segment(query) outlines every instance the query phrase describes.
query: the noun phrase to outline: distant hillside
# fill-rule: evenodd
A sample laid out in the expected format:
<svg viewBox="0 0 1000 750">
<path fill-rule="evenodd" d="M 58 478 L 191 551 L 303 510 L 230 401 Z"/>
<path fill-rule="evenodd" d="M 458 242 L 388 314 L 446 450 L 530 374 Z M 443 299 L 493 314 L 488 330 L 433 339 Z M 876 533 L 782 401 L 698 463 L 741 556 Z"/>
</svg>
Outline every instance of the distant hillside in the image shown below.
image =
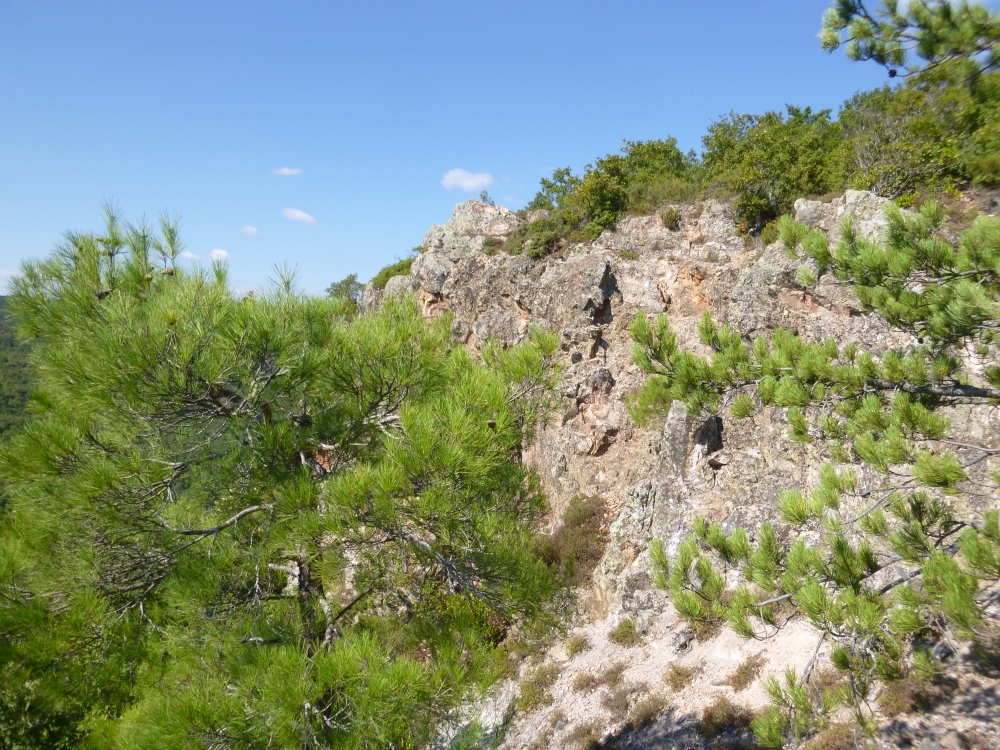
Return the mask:
<svg viewBox="0 0 1000 750">
<path fill-rule="evenodd" d="M 27 360 L 27 347 L 17 342 L 13 327 L 8 320 L 5 307 L 6 298 L 0 295 L 0 436 L 23 420 L 24 407 L 28 397 L 30 378 Z"/>
</svg>

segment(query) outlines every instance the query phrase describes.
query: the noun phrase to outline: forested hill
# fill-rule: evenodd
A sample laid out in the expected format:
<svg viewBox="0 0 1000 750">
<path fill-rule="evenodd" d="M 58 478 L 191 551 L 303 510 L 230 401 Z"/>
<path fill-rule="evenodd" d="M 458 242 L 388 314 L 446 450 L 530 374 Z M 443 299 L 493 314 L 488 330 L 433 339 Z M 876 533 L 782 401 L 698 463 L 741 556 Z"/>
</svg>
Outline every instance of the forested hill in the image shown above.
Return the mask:
<svg viewBox="0 0 1000 750">
<path fill-rule="evenodd" d="M 27 361 L 27 347 L 17 342 L 13 327 L 7 318 L 5 297 L 0 296 L 0 436 L 23 419 L 24 406 L 29 392 L 29 377 Z"/>
</svg>

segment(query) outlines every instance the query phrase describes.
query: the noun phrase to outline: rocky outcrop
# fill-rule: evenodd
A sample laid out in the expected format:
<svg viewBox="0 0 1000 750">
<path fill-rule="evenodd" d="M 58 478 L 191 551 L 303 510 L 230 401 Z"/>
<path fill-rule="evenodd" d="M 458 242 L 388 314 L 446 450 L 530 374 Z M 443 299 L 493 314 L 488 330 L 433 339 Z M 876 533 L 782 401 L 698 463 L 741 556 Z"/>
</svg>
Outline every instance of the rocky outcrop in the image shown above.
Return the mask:
<svg viewBox="0 0 1000 750">
<path fill-rule="evenodd" d="M 781 410 L 766 409 L 747 421 L 693 418 L 676 403 L 663 424 L 643 428 L 629 418 L 626 399 L 644 380 L 631 361 L 628 325 L 635 315 L 668 314 L 681 347 L 706 353 L 695 330 L 704 311 L 747 336 L 767 335 L 780 326 L 814 342 L 831 336 L 875 352 L 908 342 L 878 317 L 862 313 L 850 289 L 828 278 L 807 289 L 794 280 L 799 261 L 788 259 L 778 243 L 768 247 L 738 234 L 725 204 L 717 201 L 677 208 L 681 218 L 676 230 L 665 226 L 659 216 L 627 217 L 592 243 L 571 244 L 545 259 L 481 253 L 484 237 L 505 238 L 523 221 L 506 209 L 471 201 L 458 205 L 450 222 L 430 228 L 410 276 L 385 289 L 385 294 L 414 290 L 428 316 L 452 313 L 454 340 L 475 348 L 490 339 L 512 346 L 536 325 L 559 333 L 564 374 L 556 416 L 542 429 L 524 457 L 539 471 L 549 496 L 554 520 L 574 494 L 601 494 L 608 502 L 609 542 L 590 591 L 580 592 L 577 629 L 591 640 L 591 654 L 571 661 L 558 645 L 547 657 L 566 666 L 554 689 L 557 707 L 517 719 L 503 747 L 560 746 L 574 726 L 573 714 L 601 725 L 600 735 L 612 731 L 616 720 L 596 696 L 577 695 L 569 686 L 576 673 L 620 657 L 629 661 L 626 676 L 653 693 L 664 691 L 663 668 L 667 662 L 699 666 L 697 697 L 686 707 L 689 713 L 720 694 L 736 698 L 718 675 L 746 656 L 761 653 L 771 667 L 763 675 L 806 664 L 816 638 L 801 622 L 762 645 L 740 641 L 730 632 L 701 644 L 678 621 L 664 594 L 652 588 L 648 541 L 658 537 L 672 551 L 688 533 L 695 515 L 754 532 L 764 520 L 775 520 L 778 494 L 784 489 L 811 485 L 821 462 L 817 449 L 788 440 Z M 853 191 L 831 202 L 796 201 L 796 218 L 837 238 L 841 221 L 851 217 L 860 232 L 875 237 L 884 226 L 885 198 Z M 609 642 L 606 633 L 622 616 L 634 619 L 646 645 L 631 650 Z M 753 708 L 767 702 L 759 682 L 738 699 Z M 684 717 L 673 712 L 674 726 L 684 726 Z M 560 710 L 565 715 L 553 723 L 547 718 Z M 973 432 L 978 418 L 967 420 Z M 509 695 L 509 684 L 496 695 Z"/>
</svg>

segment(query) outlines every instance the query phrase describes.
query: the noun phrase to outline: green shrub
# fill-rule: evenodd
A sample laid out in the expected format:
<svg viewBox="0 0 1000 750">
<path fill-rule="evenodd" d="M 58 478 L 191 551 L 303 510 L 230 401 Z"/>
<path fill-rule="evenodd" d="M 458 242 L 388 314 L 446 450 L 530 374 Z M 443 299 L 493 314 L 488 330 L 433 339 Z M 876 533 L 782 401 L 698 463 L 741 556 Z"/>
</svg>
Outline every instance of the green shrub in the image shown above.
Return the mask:
<svg viewBox="0 0 1000 750">
<path fill-rule="evenodd" d="M 357 274 L 351 274 L 341 280 L 334 282 L 326 289 L 327 296 L 343 303 L 345 316 L 351 318 L 356 314 L 358 305 L 364 288 L 364 285 L 358 281 Z"/>
<path fill-rule="evenodd" d="M 662 210 L 659 215 L 664 227 L 670 230 L 677 230 L 680 228 L 681 218 L 681 214 L 679 210 L 673 207 L 669 207 Z"/>
<path fill-rule="evenodd" d="M 601 705 L 609 711 L 614 722 L 619 721 L 627 715 L 630 701 L 630 696 L 634 691 L 631 686 L 622 686 L 616 689 L 610 690 L 601 697 Z"/>
<path fill-rule="evenodd" d="M 572 585 L 579 585 L 589 578 L 603 554 L 607 536 L 602 529 L 606 504 L 604 499 L 598 496 L 575 496 L 569 502 L 562 516 L 562 523 L 552 534 L 536 537 L 534 547 L 536 555 L 565 581 Z"/>
<path fill-rule="evenodd" d="M 395 276 L 409 275 L 414 258 L 411 257 L 400 260 L 381 269 L 371 280 L 372 285 L 377 289 L 384 289 L 388 281 Z"/>
<path fill-rule="evenodd" d="M 769 246 L 779 239 L 779 220 L 773 220 L 764 226 L 760 233 L 761 244 L 765 247 Z"/>
<path fill-rule="evenodd" d="M 580 178 L 573 175 L 570 167 L 555 169 L 551 180 L 544 178 L 540 179 L 541 189 L 525 208 L 526 211 L 544 209 L 550 211 L 562 205 L 564 200 L 573 193 L 580 183 Z"/>
<path fill-rule="evenodd" d="M 533 258 L 539 259 L 551 254 L 560 239 L 569 235 L 572 227 L 572 223 L 566 210 L 557 209 L 547 218 L 543 218 L 528 224 L 521 225 L 511 234 L 504 245 L 504 249 L 508 254 L 517 255 L 524 253 Z"/>
<path fill-rule="evenodd" d="M 664 175 L 644 181 L 636 181 L 629 184 L 627 200 L 628 212 L 636 214 L 650 214 L 655 212 L 657 208 L 666 204 L 688 204 L 694 202 L 701 192 L 700 171 L 692 160 L 692 166 L 685 177 L 678 177 L 671 175 Z"/>
<path fill-rule="evenodd" d="M 0 435 L 23 421 L 32 381 L 28 358 L 30 347 L 18 341 L 12 322 L 7 318 L 5 310 L 5 298 L 0 296 Z"/>
<path fill-rule="evenodd" d="M 887 197 L 911 196 L 919 190 L 940 189 L 954 185 L 962 176 L 961 159 L 962 141 L 958 124 L 942 116 L 935 100 L 941 97 L 927 90 L 910 86 L 895 89 L 887 87 L 857 94 L 842 106 L 839 119 L 848 145 L 846 156 L 847 179 L 854 188 L 870 190 Z"/>
<path fill-rule="evenodd" d="M 642 639 L 637 630 L 634 620 L 630 618 L 624 618 L 608 635 L 609 639 L 618 644 L 629 648 L 641 645 Z"/>
<path fill-rule="evenodd" d="M 715 190 L 736 195 L 733 207 L 737 220 L 748 233 L 757 234 L 766 223 L 786 212 L 797 197 L 810 194 L 824 194 L 843 185 L 842 151 L 843 141 L 839 124 L 832 120 L 828 110 L 815 113 L 808 107 L 803 109 L 787 106 L 787 113 L 769 112 L 762 116 L 734 113 L 711 124 L 702 140 L 705 148 L 703 159 L 709 185 Z"/>
<path fill-rule="evenodd" d="M 869 744 L 863 732 L 856 726 L 844 723 L 840 723 L 831 726 L 814 737 L 808 744 L 804 746 L 804 750 L 855 750 L 868 748 Z"/>
<path fill-rule="evenodd" d="M 596 160 L 594 165 L 589 165 L 573 196 L 574 202 L 586 219 L 582 234 L 589 239 L 595 239 L 605 229 L 612 227 L 624 213 L 636 206 L 651 210 L 650 200 L 676 191 L 693 176 L 697 168 L 697 160 L 693 153 L 685 154 L 678 149 L 676 139 L 668 138 L 664 140 L 638 141 L 627 141 L 619 154 L 611 154 Z"/>
<path fill-rule="evenodd" d="M 576 634 L 567 639 L 565 646 L 567 654 L 570 657 L 590 648 L 590 640 L 584 635 L 580 634 Z"/>
<path fill-rule="evenodd" d="M 496 255 L 504 247 L 504 243 L 499 238 L 491 236 L 487 236 L 483 238 L 482 245 L 482 252 L 487 255 Z"/>
<path fill-rule="evenodd" d="M 634 261 L 638 259 L 641 255 L 636 251 L 624 250 L 618 252 L 618 256 L 622 259 L 628 261 Z"/>
<path fill-rule="evenodd" d="M 721 695 L 715 702 L 704 710 L 698 724 L 698 731 L 703 737 L 710 738 L 716 737 L 725 732 L 733 730 L 748 730 L 753 720 L 753 713 L 744 707 L 734 704 L 725 697 Z"/>
<path fill-rule="evenodd" d="M 889 682 L 883 687 L 878 696 L 878 703 L 884 715 L 890 718 L 899 714 L 926 711 L 941 697 L 940 692 L 931 681 L 912 674 L 901 679 Z"/>
<path fill-rule="evenodd" d="M 552 701 L 552 697 L 548 691 L 558 678 L 560 670 L 558 666 L 553 664 L 544 664 L 528 671 L 520 683 L 520 696 L 518 700 L 518 708 L 523 711 L 530 711 L 543 705 L 549 705 Z"/>
<path fill-rule="evenodd" d="M 574 679 L 572 687 L 575 692 L 589 691 L 603 685 L 612 690 L 617 689 L 621 684 L 628 665 L 622 661 L 614 663 L 602 672 L 598 673 L 580 673 Z"/>
</svg>

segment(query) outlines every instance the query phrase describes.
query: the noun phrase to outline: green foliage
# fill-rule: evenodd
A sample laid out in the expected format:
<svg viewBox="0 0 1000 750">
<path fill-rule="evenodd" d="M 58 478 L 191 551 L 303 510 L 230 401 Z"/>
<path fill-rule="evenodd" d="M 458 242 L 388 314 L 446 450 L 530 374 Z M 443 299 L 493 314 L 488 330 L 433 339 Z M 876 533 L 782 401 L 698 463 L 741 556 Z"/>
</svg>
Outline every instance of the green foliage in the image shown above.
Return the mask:
<svg viewBox="0 0 1000 750">
<path fill-rule="evenodd" d="M 580 634 L 576 634 L 567 639 L 565 646 L 568 657 L 572 657 L 581 652 L 590 648 L 590 643 L 588 638 L 584 635 Z"/>
<path fill-rule="evenodd" d="M 357 274 L 351 274 L 341 280 L 334 282 L 326 289 L 326 294 L 330 299 L 341 301 L 344 306 L 344 314 L 349 317 L 353 317 L 357 312 L 357 308 L 365 285 L 358 281 Z"/>
<path fill-rule="evenodd" d="M 609 632 L 608 636 L 611 641 L 628 648 L 634 647 L 642 644 L 642 639 L 636 628 L 635 621 L 630 618 L 625 618 L 619 622 L 617 626 Z"/>
<path fill-rule="evenodd" d="M 813 113 L 811 109 L 788 106 L 786 115 L 780 112 L 769 112 L 761 116 L 734 113 L 710 125 L 703 139 L 704 150 L 703 161 L 710 185 L 722 193 L 735 194 L 734 213 L 745 230 L 756 235 L 769 222 L 788 210 L 795 199 L 805 195 L 826 193 L 842 188 L 840 161 L 842 140 L 839 124 L 832 120 L 829 111 Z"/>
<path fill-rule="evenodd" d="M 844 46 L 849 60 L 871 60 L 888 68 L 890 77 L 920 73 L 944 64 L 956 65 L 973 86 L 980 74 L 1000 67 L 1000 16 L 982 5 L 965 1 L 954 3 L 943 0 L 912 0 L 903 7 L 895 0 L 880 5 L 873 15 L 861 0 L 835 0 L 824 16 L 820 37 L 825 50 L 832 51 Z"/>
<path fill-rule="evenodd" d="M 664 315 L 653 322 L 639 315 L 630 328 L 634 342 L 633 360 L 650 378 L 629 404 L 634 417 L 647 422 L 667 413 L 673 400 L 682 400 L 690 413 L 710 413 L 728 406 L 734 417 L 745 418 L 770 405 L 784 409 L 790 438 L 826 448 L 832 461 L 821 466 L 813 490 L 789 489 L 780 494 L 778 509 L 783 522 L 824 532 L 825 542 L 808 546 L 798 533 L 780 536 L 770 524 L 762 524 L 753 536 L 696 518 L 672 560 L 657 539 L 650 544 L 654 585 L 668 590 L 679 613 L 693 625 L 724 620 L 744 638 L 766 638 L 789 616 L 779 617 L 776 607 L 791 608 L 832 641 L 831 663 L 851 677 L 848 687 L 825 697 L 812 694 L 792 676 L 768 686 L 774 706 L 753 725 L 763 746 L 780 747 L 819 731 L 834 703 L 846 701 L 865 730 L 862 704 L 879 681 L 890 696 L 912 684 L 929 685 L 937 669 L 924 644 L 943 635 L 965 639 L 993 629 L 984 610 L 1000 576 L 1000 513 L 989 509 L 980 520 L 969 510 L 968 498 L 978 495 L 994 451 L 990 444 L 951 443 L 951 425 L 940 411 L 956 404 L 992 405 L 1000 401 L 995 323 L 1000 292 L 1000 219 L 980 218 L 952 245 L 940 231 L 944 212 L 930 201 L 914 216 L 891 210 L 883 243 L 866 240 L 845 222 L 837 248 L 829 248 L 825 236 L 783 218 L 778 235 L 793 256 L 804 254 L 820 271 L 851 285 L 864 306 L 914 338 L 914 345 L 876 355 L 831 339 L 810 343 L 784 330 L 750 342 L 705 315 L 698 333 L 713 354 L 704 358 L 680 350 Z M 961 355 L 972 350 L 986 366 L 979 386 Z M 869 487 L 862 489 L 851 463 L 864 467 Z M 727 588 L 735 567 L 742 584 Z"/>
<path fill-rule="evenodd" d="M 610 154 L 595 161 L 594 165 L 588 165 L 581 182 L 574 192 L 574 203 L 583 214 L 585 222 L 582 233 L 589 239 L 594 239 L 605 229 L 612 227 L 625 212 L 631 209 L 651 210 L 649 196 L 652 191 L 661 191 L 664 184 L 692 180 L 698 165 L 693 154 L 685 154 L 677 148 L 676 139 L 668 138 L 661 141 L 627 141 L 619 154 Z M 661 187 L 649 189 L 653 185 Z"/>
<path fill-rule="evenodd" d="M 480 361 L 450 342 L 449 321 L 425 322 L 413 300 L 388 300 L 376 314 L 346 319 L 341 301 L 300 295 L 287 277 L 265 293 L 237 296 L 229 290 L 223 265 L 189 272 L 173 265 L 180 247 L 175 225 L 129 227 L 111 213 L 103 236 L 73 235 L 46 260 L 26 263 L 9 302 L 22 334 L 31 340 L 38 378 L 36 414 L 0 444 L 0 474 L 7 500 L 0 522 L 0 656 L 6 677 L 0 689 L 0 744 L 7 746 L 90 746 L 128 748 L 234 747 L 412 747 L 432 736 L 435 721 L 499 675 L 512 622 L 528 637 L 556 613 L 558 585 L 530 544 L 547 509 L 537 480 L 519 461 L 553 377 L 554 337 L 536 331 L 519 347 L 485 346 Z"/>
<path fill-rule="evenodd" d="M 408 257 L 388 265 L 383 268 L 372 278 L 370 283 L 377 289 L 384 289 L 389 280 L 396 276 L 402 276 L 409 275 L 414 257 Z"/>
<path fill-rule="evenodd" d="M 520 694 L 517 707 L 523 711 L 530 711 L 541 706 L 550 704 L 553 699 L 548 691 L 558 678 L 560 670 L 558 666 L 553 664 L 544 664 L 529 670 L 519 684 Z"/>
<path fill-rule="evenodd" d="M 580 183 L 580 178 L 573 175 L 570 167 L 555 169 L 551 180 L 544 178 L 540 179 L 541 189 L 526 207 L 528 211 L 543 209 L 550 211 L 563 205 L 563 201 L 572 194 Z"/>
<path fill-rule="evenodd" d="M 954 112 L 958 99 L 964 100 L 969 97 L 954 86 L 938 90 L 915 86 L 907 86 L 894 89 L 887 87 L 857 94 L 841 108 L 839 120 L 847 142 L 847 180 L 853 187 L 872 191 L 891 198 L 914 195 L 918 191 L 953 187 L 962 177 L 962 131 Z"/>
<path fill-rule="evenodd" d="M 783 684 L 776 677 L 770 677 L 764 686 L 772 705 L 753 720 L 753 729 L 761 745 L 767 748 L 795 747 L 810 735 L 825 727 L 827 716 L 841 703 L 841 692 L 836 690 L 811 690 L 807 684 L 800 684 L 793 669 L 785 672 Z"/>
<path fill-rule="evenodd" d="M 487 255 L 496 255 L 503 247 L 503 243 L 499 238 L 491 236 L 487 236 L 483 238 L 482 245 L 482 252 Z"/>
<path fill-rule="evenodd" d="M 581 585 L 587 581 L 603 555 L 607 537 L 603 528 L 606 503 L 601 496 L 579 496 L 572 497 L 562 515 L 562 523 L 551 535 L 539 535 L 534 541 L 534 551 L 538 558 L 547 565 L 554 574 L 569 585 Z"/>
<path fill-rule="evenodd" d="M 861 0 L 836 0 L 823 18 L 822 47 L 830 52 L 843 46 L 850 60 L 872 60 L 888 69 L 890 77 L 907 79 L 905 85 L 895 90 L 886 88 L 858 95 L 842 110 L 841 119 L 854 151 L 852 184 L 910 201 L 913 191 L 922 188 L 945 189 L 962 179 L 990 185 L 1000 180 L 1000 74 L 996 73 L 1000 62 L 1000 15 L 980 4 L 939 0 L 914 0 L 901 9 L 898 3 L 886 3 L 872 13 Z"/>
<path fill-rule="evenodd" d="M 530 223 L 519 226 L 508 238 L 503 248 L 508 254 L 517 255 L 524 253 L 533 258 L 543 258 L 551 253 L 559 240 L 570 235 L 574 231 L 578 221 L 571 210 L 558 208 L 554 210 L 548 218 L 543 218 Z"/>
<path fill-rule="evenodd" d="M 677 230 L 680 228 L 681 216 L 680 211 L 673 207 L 669 207 L 661 211 L 659 215 L 664 227 L 671 230 Z"/>
<path fill-rule="evenodd" d="M 5 297 L 0 297 L 0 436 L 23 421 L 25 407 L 27 403 L 32 381 L 29 360 L 29 347 L 19 342 L 13 326 L 7 317 Z"/>
</svg>

